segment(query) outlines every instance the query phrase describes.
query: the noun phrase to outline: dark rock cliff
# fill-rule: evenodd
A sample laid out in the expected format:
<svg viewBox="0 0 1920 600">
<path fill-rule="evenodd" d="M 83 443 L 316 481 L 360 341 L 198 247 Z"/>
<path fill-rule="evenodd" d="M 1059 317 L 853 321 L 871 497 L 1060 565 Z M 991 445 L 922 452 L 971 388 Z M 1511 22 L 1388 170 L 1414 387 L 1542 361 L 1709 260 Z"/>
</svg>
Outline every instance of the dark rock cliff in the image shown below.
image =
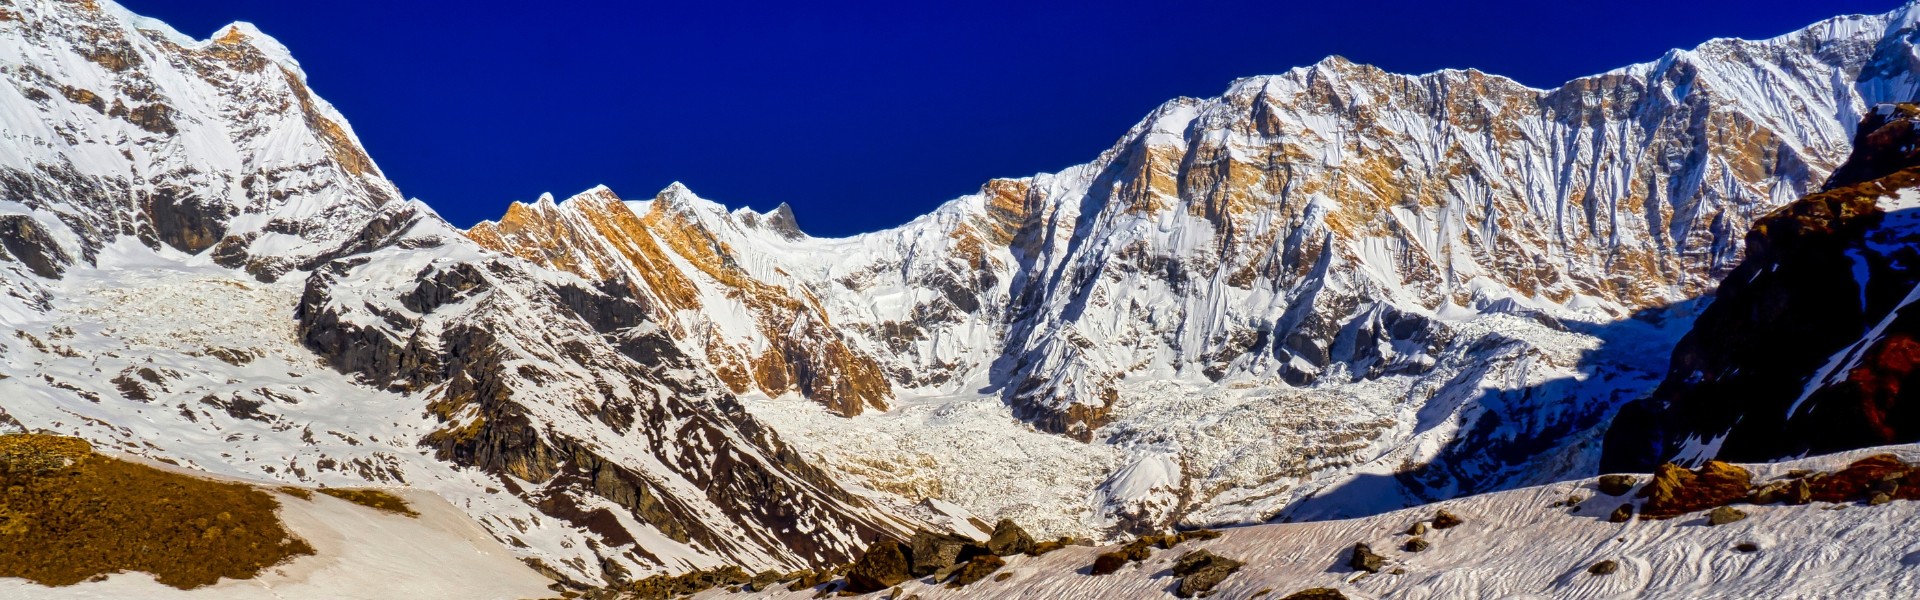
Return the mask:
<svg viewBox="0 0 1920 600">
<path fill-rule="evenodd" d="M 1920 398 L 1907 398 L 1901 384 L 1915 380 L 1915 365 L 1920 359 L 1920 312 L 1908 307 L 1920 275 L 1920 239 L 1919 203 L 1897 201 L 1903 191 L 1920 186 L 1920 106 L 1885 104 L 1859 124 L 1853 153 L 1821 190 L 1759 219 L 1747 237 L 1747 257 L 1724 279 L 1714 300 L 1675 349 L 1667 377 L 1651 397 L 1624 406 L 1609 429 L 1602 457 L 1603 471 L 1644 471 L 1666 460 L 1766 461 L 1806 453 L 1819 453 L 1920 439 Z"/>
</svg>

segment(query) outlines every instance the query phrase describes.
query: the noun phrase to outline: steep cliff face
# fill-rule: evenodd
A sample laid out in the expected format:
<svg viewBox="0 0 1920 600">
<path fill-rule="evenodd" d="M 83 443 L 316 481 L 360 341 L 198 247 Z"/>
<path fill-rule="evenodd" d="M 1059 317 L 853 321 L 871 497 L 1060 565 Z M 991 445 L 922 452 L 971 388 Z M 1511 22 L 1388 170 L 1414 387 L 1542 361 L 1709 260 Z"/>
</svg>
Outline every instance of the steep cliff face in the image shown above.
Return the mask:
<svg viewBox="0 0 1920 600">
<path fill-rule="evenodd" d="M 1920 440 L 1920 421 L 1901 385 L 1913 379 L 1920 323 L 1908 308 L 1920 282 L 1920 245 L 1920 133 L 1920 106 L 1882 105 L 1860 123 L 1853 153 L 1821 190 L 1759 219 L 1748 235 L 1748 256 L 1722 283 L 1713 303 L 1675 349 L 1667 378 L 1653 395 L 1624 409 L 1608 433 L 1603 467 L 1613 470 L 1642 470 L 1666 460 L 1700 461 L 1712 458 L 1753 461 Z"/>
</svg>

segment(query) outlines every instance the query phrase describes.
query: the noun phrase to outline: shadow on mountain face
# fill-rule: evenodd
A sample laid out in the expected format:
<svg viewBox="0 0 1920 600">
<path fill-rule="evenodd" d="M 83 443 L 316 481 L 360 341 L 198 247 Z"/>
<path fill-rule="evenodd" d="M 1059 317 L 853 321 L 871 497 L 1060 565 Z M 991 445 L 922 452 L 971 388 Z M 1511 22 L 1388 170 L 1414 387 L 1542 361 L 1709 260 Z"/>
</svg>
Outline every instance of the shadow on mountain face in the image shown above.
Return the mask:
<svg viewBox="0 0 1920 600">
<path fill-rule="evenodd" d="M 1702 312 L 1692 332 L 1675 347 L 1670 375 L 1649 398 L 1622 409 L 1608 438 L 1602 468 L 1640 472 L 1666 460 L 1691 465 L 1714 457 L 1737 462 L 1758 462 L 1920 440 L 1920 313 L 1913 294 L 1920 282 L 1920 207 L 1871 214 L 1855 207 L 1860 216 L 1803 226 L 1790 236 L 1773 227 L 1771 240 L 1726 279 L 1714 304 Z M 1862 197 L 1848 193 L 1839 199 L 1858 204 Z M 1915 170 L 1906 185 L 1920 184 L 1920 170 Z M 1897 194 L 1910 197 L 1915 191 L 1906 187 Z"/>
<path fill-rule="evenodd" d="M 1605 323 L 1559 322 L 1559 328 L 1599 339 L 1597 346 L 1581 353 L 1577 366 L 1583 377 L 1560 377 L 1518 387 L 1508 383 L 1524 379 L 1542 357 L 1527 342 L 1495 332 L 1474 343 L 1473 354 L 1488 357 L 1447 381 L 1417 414 L 1414 437 L 1445 440 L 1429 461 L 1403 469 L 1384 458 L 1286 507 L 1273 520 L 1304 521 L 1363 517 L 1454 498 L 1598 475 L 1599 454 L 1608 424 L 1621 407 L 1650 393 L 1665 376 L 1672 348 L 1711 298 L 1704 297 L 1639 311 L 1629 318 Z"/>
</svg>

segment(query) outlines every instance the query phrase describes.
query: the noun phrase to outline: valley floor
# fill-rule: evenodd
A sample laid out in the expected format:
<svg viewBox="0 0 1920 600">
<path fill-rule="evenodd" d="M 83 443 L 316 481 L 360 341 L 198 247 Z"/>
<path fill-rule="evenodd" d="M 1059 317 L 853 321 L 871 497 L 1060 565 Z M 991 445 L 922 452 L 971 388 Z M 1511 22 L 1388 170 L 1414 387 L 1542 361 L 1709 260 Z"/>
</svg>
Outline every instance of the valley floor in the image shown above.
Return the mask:
<svg viewBox="0 0 1920 600">
<path fill-rule="evenodd" d="M 1176 557 L 1200 548 L 1247 563 L 1216 588 L 1213 599 L 1281 598 L 1308 588 L 1334 587 L 1350 598 L 1439 599 L 1816 598 L 1910 598 L 1920 586 L 1920 537 L 1913 536 L 1910 524 L 1920 517 L 1920 502 L 1898 501 L 1883 505 L 1816 503 L 1799 506 L 1739 506 L 1750 518 L 1721 526 L 1708 526 L 1703 512 L 1663 521 L 1607 522 L 1607 515 L 1626 499 L 1597 493 L 1591 479 L 1499 492 L 1351 520 L 1274 524 L 1225 529 L 1219 539 L 1186 543 L 1102 577 L 1085 574 L 1096 555 L 1111 548 L 1070 547 L 1038 557 L 1010 556 L 1004 581 L 985 580 L 957 590 L 930 583 L 931 577 L 902 584 L 901 598 L 1040 598 L 1071 599 L 1172 597 L 1178 581 L 1169 570 Z M 1792 469 L 1832 470 L 1868 455 L 1889 451 L 1910 462 L 1920 458 L 1920 445 L 1906 445 L 1751 467 L 1756 484 L 1786 475 Z M 1463 526 L 1426 533 L 1433 547 L 1419 554 L 1401 551 L 1408 527 L 1442 509 L 1465 518 Z M 1365 542 L 1388 560 L 1381 574 L 1368 576 L 1347 567 L 1348 551 L 1357 542 Z M 706 591 L 700 598 L 810 598 L 818 591 L 777 589 L 763 594 L 730 594 L 721 590 Z M 1617 573 L 1593 575 L 1587 569 L 1604 559 L 1618 561 Z M 1586 498 L 1576 509 L 1553 506 L 1572 494 Z M 1743 542 L 1758 546 L 1752 553 L 1735 548 Z"/>
</svg>

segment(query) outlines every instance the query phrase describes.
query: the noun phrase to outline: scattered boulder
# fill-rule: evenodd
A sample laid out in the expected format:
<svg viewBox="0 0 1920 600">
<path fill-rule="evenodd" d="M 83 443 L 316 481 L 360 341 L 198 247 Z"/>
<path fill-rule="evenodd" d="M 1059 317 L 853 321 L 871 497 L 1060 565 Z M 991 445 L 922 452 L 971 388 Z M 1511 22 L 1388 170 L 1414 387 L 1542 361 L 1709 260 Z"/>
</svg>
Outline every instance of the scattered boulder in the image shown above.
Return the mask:
<svg viewBox="0 0 1920 600">
<path fill-rule="evenodd" d="M 1434 529 L 1447 529 L 1461 525 L 1465 522 L 1462 518 L 1443 509 L 1438 511 L 1431 521 Z"/>
<path fill-rule="evenodd" d="M 968 538 L 947 534 L 924 531 L 915 532 L 910 542 L 909 555 L 911 559 L 910 572 L 913 577 L 922 577 L 933 574 L 945 568 L 964 563 L 975 556 L 989 553 L 986 546 Z"/>
<path fill-rule="evenodd" d="M 1000 556 L 991 553 L 973 557 L 961 566 L 954 574 L 949 586 L 956 588 L 965 586 L 981 580 L 997 571 L 1006 564 Z"/>
<path fill-rule="evenodd" d="M 909 549 L 893 539 L 882 539 L 869 546 L 862 556 L 853 563 L 846 574 L 846 590 L 859 594 L 871 593 L 887 589 L 913 578 L 909 560 Z"/>
<path fill-rule="evenodd" d="M 1624 523 L 1632 520 L 1635 513 L 1634 506 L 1630 503 L 1623 503 L 1610 514 L 1608 521 L 1614 523 Z"/>
<path fill-rule="evenodd" d="M 1618 571 L 1619 566 L 1617 561 L 1608 559 L 1597 562 L 1588 569 L 1589 573 L 1595 575 L 1609 575 Z"/>
<path fill-rule="evenodd" d="M 1056 540 L 1048 540 L 1036 543 L 1033 547 L 1026 552 L 1029 556 L 1040 556 L 1067 546 L 1064 542 Z"/>
<path fill-rule="evenodd" d="M 1027 553 L 1035 547 L 1035 540 L 1023 529 L 1010 519 L 1001 519 L 994 528 L 991 536 L 986 545 L 988 551 L 997 556 L 1008 556 Z"/>
<path fill-rule="evenodd" d="M 1632 475 L 1610 474 L 1599 477 L 1596 488 L 1602 493 L 1612 496 L 1624 496 L 1635 486 L 1639 483 L 1638 477 Z"/>
<path fill-rule="evenodd" d="M 1352 548 L 1348 566 L 1357 571 L 1365 571 L 1369 573 L 1379 573 L 1384 564 L 1384 557 L 1374 553 L 1367 543 L 1356 543 Z"/>
<path fill-rule="evenodd" d="M 1089 575 L 1106 575 L 1116 572 L 1122 567 L 1129 562 L 1123 553 L 1116 551 L 1101 554 L 1097 556 L 1089 571 Z"/>
<path fill-rule="evenodd" d="M 1752 487 L 1752 474 L 1743 468 L 1720 461 L 1708 461 L 1697 470 L 1689 471 L 1672 463 L 1664 463 L 1658 467 L 1652 480 L 1643 487 L 1639 495 L 1647 500 L 1640 508 L 1641 517 L 1660 519 L 1725 505 L 1748 497 Z"/>
<path fill-rule="evenodd" d="M 1117 571 L 1128 562 L 1144 560 L 1151 555 L 1152 547 L 1152 541 L 1143 538 L 1135 540 L 1117 550 L 1098 555 L 1089 574 L 1096 575 L 1103 575 L 1112 573 Z"/>
<path fill-rule="evenodd" d="M 1426 534 L 1428 531 L 1428 527 L 1425 522 L 1415 522 L 1406 530 L 1405 535 L 1416 536 L 1420 536 Z"/>
<path fill-rule="evenodd" d="M 1414 537 L 1407 540 L 1403 546 L 1403 550 L 1410 552 L 1421 552 L 1430 548 L 1430 543 L 1420 537 Z"/>
<path fill-rule="evenodd" d="M 1708 524 L 1712 526 L 1724 525 L 1745 519 L 1748 515 L 1744 512 L 1729 506 L 1722 506 L 1714 509 L 1708 514 Z"/>
<path fill-rule="evenodd" d="M 1206 550 L 1198 550 L 1184 554 L 1176 560 L 1171 570 L 1181 580 L 1176 593 L 1181 598 L 1189 598 L 1208 593 L 1229 575 L 1243 566 L 1243 562 L 1213 554 Z"/>
<path fill-rule="evenodd" d="M 1331 588 L 1311 588 L 1284 597 L 1279 600 L 1348 600 L 1346 596 L 1338 590 Z"/>
<path fill-rule="evenodd" d="M 1735 546 L 1735 550 L 1744 553 L 1750 553 L 1760 551 L 1758 545 L 1752 542 L 1741 542 Z"/>
</svg>

